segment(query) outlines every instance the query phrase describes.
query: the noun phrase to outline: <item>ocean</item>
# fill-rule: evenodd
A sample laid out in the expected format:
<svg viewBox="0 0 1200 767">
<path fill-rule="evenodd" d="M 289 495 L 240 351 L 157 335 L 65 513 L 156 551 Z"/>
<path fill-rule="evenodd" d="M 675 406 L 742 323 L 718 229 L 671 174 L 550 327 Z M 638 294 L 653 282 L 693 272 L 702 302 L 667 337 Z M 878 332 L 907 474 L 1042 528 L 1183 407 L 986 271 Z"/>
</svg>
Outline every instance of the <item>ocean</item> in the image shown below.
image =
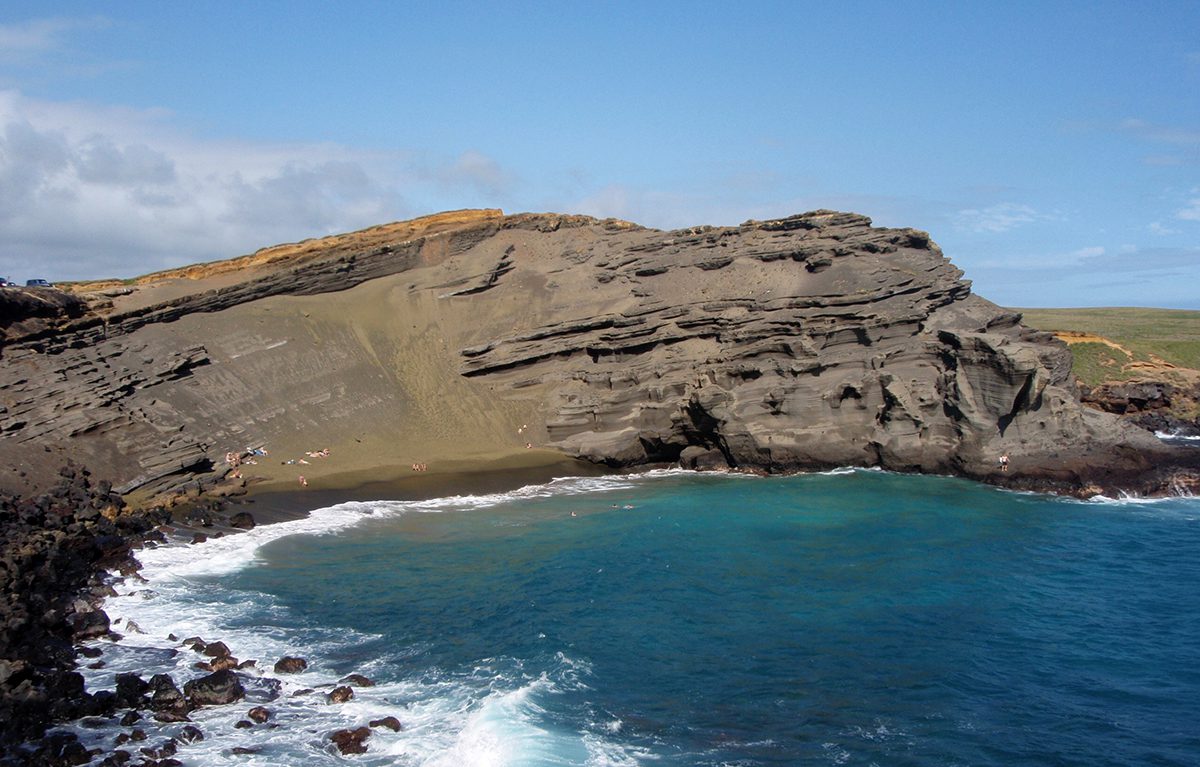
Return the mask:
<svg viewBox="0 0 1200 767">
<path fill-rule="evenodd" d="M 176 757 L 189 765 L 633 766 L 890 765 L 1196 765 L 1200 760 L 1200 499 L 1072 499 L 1008 492 L 959 479 L 841 469 L 823 474 L 768 478 L 667 471 L 631 476 L 562 479 L 504 494 L 413 502 L 352 502 L 314 510 L 310 516 L 193 546 L 160 547 L 140 553 L 147 583 L 127 582 L 105 606 L 119 632 L 129 619 L 142 629 L 116 644 L 100 641 L 105 668 L 86 672 L 90 689 L 110 688 L 117 671 L 171 672 L 182 686 L 199 656 L 166 636 L 223 640 L 239 659 L 256 658 L 263 672 L 244 703 L 196 711 L 205 741 L 181 747 Z M 374 729 L 365 755 L 340 756 L 329 743 L 329 732 L 392 715 L 404 730 Z M 323 693 L 351 672 L 374 680 L 346 704 L 327 703 Z M 110 742 L 116 731 L 96 721 L 73 726 L 87 743 Z M 310 667 L 298 675 L 274 675 L 270 667 L 283 655 L 305 656 Z M 241 730 L 233 726 L 259 701 L 272 711 L 272 721 Z M 153 745 L 183 726 L 142 723 Z"/>
</svg>

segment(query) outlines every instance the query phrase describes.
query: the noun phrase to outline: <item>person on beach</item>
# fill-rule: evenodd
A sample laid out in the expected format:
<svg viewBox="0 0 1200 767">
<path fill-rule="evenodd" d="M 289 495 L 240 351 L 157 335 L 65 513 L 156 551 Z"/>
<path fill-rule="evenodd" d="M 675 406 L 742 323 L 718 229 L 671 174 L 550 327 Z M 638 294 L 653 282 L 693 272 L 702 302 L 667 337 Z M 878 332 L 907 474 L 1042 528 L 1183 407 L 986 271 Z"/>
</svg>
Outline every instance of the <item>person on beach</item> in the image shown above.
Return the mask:
<svg viewBox="0 0 1200 767">
<path fill-rule="evenodd" d="M 307 487 L 308 485 L 307 479 L 302 475 L 300 475 L 298 479 L 299 479 L 299 482 L 303 487 Z"/>
</svg>

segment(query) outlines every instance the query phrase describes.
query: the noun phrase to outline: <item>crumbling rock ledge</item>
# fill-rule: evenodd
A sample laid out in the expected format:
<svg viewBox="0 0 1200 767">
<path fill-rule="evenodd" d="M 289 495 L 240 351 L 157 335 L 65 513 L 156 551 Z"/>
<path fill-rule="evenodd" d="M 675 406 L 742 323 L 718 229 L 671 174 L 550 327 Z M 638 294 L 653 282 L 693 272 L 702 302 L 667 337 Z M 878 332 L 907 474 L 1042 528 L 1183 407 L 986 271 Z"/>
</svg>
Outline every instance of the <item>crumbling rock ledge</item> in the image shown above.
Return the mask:
<svg viewBox="0 0 1200 767">
<path fill-rule="evenodd" d="M 152 493 L 206 490 L 226 477 L 221 454 L 251 439 L 270 442 L 314 426 L 333 447 L 372 432 L 389 434 L 387 457 L 401 464 L 408 443 L 519 450 L 526 442 L 618 468 L 665 464 L 773 472 L 858 466 L 960 475 L 1011 486 L 1087 495 L 1102 492 L 1170 493 L 1196 487 L 1198 451 L 1172 450 L 1147 433 L 1080 404 L 1065 343 L 1021 325 L 1020 317 L 980 298 L 924 231 L 873 227 L 865 216 L 821 210 L 772 221 L 666 232 L 579 216 L 463 211 L 267 251 L 260 256 L 194 268 L 195 288 L 154 303 L 112 291 L 93 295 L 89 311 L 64 310 L 51 321 L 8 320 L 0 368 L 0 458 L 15 460 L 38 451 L 68 454 L 105 473 L 120 490 Z M 41 482 L 36 464 L 24 462 L 25 485 Z M 999 456 L 1009 455 L 1009 471 L 999 471 Z"/>
</svg>

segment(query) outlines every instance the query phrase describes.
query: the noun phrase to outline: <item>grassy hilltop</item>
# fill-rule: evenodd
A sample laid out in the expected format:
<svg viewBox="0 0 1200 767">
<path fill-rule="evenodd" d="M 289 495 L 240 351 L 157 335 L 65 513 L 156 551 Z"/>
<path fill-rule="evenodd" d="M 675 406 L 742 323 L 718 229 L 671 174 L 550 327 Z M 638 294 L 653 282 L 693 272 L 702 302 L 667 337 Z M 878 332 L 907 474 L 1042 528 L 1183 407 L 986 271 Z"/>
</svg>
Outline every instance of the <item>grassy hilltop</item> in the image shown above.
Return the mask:
<svg viewBox="0 0 1200 767">
<path fill-rule="evenodd" d="M 1183 384 L 1197 380 L 1200 375 L 1200 311 L 1135 308 L 1090 308 L 1086 309 L 1019 309 L 1027 326 L 1053 332 L 1069 344 L 1073 355 L 1073 371 L 1086 384 L 1094 386 L 1104 382 L 1153 379 Z"/>
</svg>

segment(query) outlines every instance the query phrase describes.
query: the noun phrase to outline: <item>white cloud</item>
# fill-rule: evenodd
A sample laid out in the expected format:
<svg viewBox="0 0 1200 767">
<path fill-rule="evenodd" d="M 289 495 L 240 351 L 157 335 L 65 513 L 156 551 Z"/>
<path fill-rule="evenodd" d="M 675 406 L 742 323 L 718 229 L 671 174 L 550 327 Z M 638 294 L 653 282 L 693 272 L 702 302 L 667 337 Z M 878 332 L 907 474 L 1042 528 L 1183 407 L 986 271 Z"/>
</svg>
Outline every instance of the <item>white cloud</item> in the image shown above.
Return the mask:
<svg viewBox="0 0 1200 767">
<path fill-rule="evenodd" d="M 1176 212 L 1176 218 L 1188 221 L 1200 221 L 1200 198 L 1192 198 L 1186 203 L 1185 207 Z"/>
<path fill-rule="evenodd" d="M 471 151 L 451 160 L 427 161 L 409 153 L 360 151 L 332 144 L 281 144 L 202 140 L 172 129 L 170 113 L 163 110 L 136 110 L 34 100 L 13 91 L 0 91 L 0 243 L 0 275 L 15 277 L 41 276 L 62 280 L 134 275 L 182 264 L 236 256 L 264 246 L 368 226 L 440 209 L 446 199 L 459 202 L 499 195 L 510 181 L 507 172 L 488 156 Z"/>
<path fill-rule="evenodd" d="M 1155 235 L 1166 236 L 1178 234 L 1180 230 L 1173 229 L 1164 225 L 1158 221 L 1154 221 L 1148 227 L 1149 231 Z"/>
<path fill-rule="evenodd" d="M 71 31 L 81 28 L 96 28 L 108 26 L 108 22 L 101 17 L 85 18 L 54 18 L 38 19 L 9 24 L 0 24 L 0 58 L 5 60 L 24 59 L 61 48 L 63 38 Z"/>
<path fill-rule="evenodd" d="M 1185 147 L 1195 147 L 1200 146 L 1200 130 L 1184 127 L 1162 125 L 1135 118 L 1124 119 L 1118 126 L 1123 131 L 1150 141 Z"/>
<path fill-rule="evenodd" d="M 1002 233 L 1033 222 L 1052 219 L 1052 216 L 1040 213 L 1028 205 L 1009 203 L 1000 203 L 984 208 L 975 208 L 959 210 L 954 220 L 958 228 L 977 233 Z"/>
<path fill-rule="evenodd" d="M 1102 256 L 1106 253 L 1106 249 L 1101 246 L 1090 246 L 1077 249 L 1068 254 L 1067 258 L 1076 261 L 1084 261 L 1090 259 L 1095 259 Z"/>
</svg>

